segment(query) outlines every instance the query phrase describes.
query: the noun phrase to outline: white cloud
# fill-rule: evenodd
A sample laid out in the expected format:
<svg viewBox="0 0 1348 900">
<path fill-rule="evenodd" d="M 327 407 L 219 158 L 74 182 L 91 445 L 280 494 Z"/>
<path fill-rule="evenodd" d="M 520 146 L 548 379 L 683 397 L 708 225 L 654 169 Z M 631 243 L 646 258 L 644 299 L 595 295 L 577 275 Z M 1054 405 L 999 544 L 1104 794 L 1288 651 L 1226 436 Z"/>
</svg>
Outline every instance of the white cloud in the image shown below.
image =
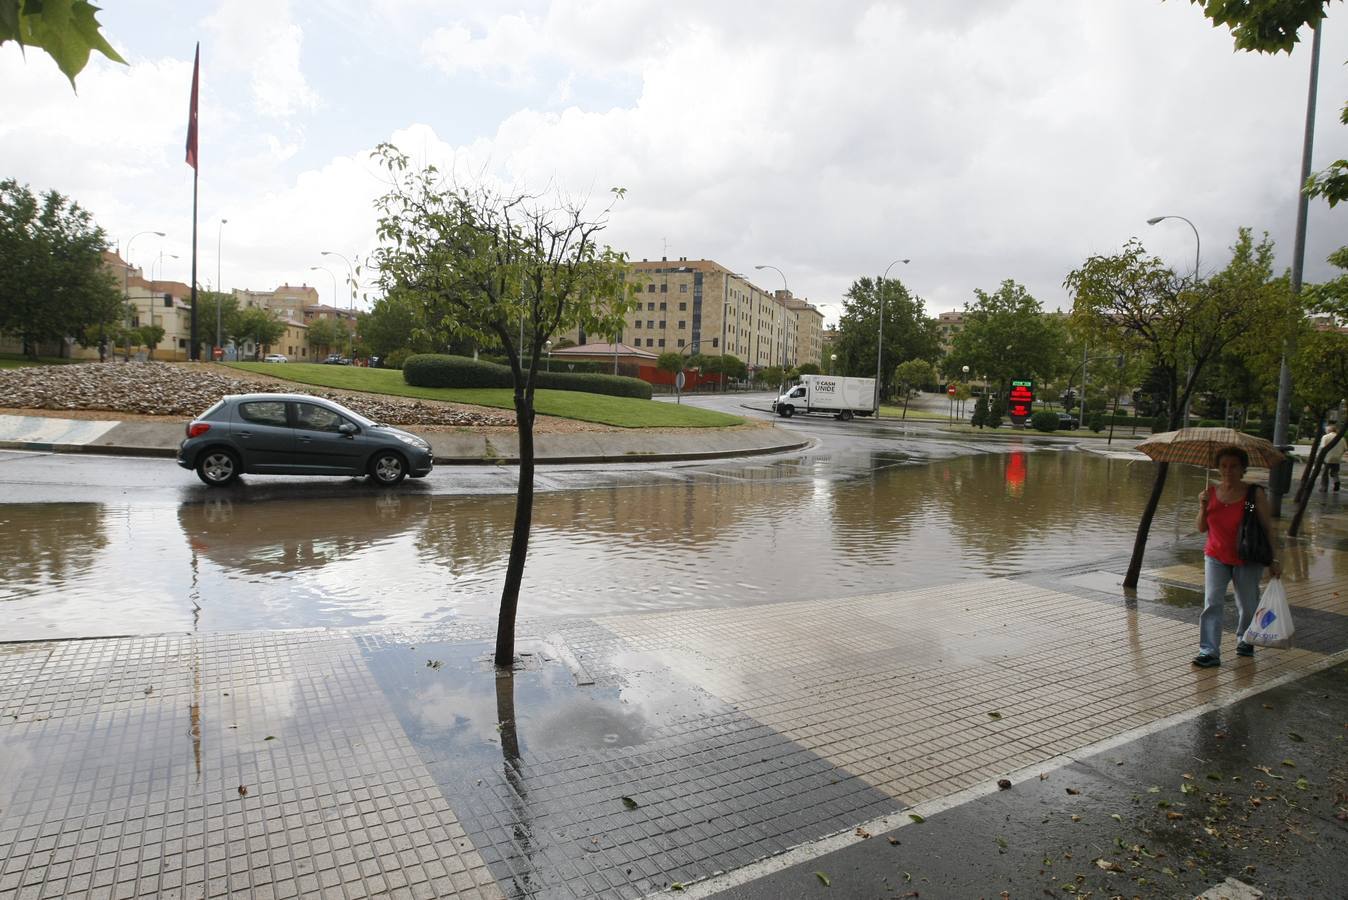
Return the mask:
<svg viewBox="0 0 1348 900">
<path fill-rule="evenodd" d="M 318 108 L 321 100 L 308 83 L 302 68 L 303 30 L 291 19 L 289 3 L 284 0 L 229 0 L 220 4 L 216 12 L 205 20 L 204 25 L 213 37 L 208 59 L 221 70 L 244 71 L 250 74 L 250 87 L 255 108 L 259 114 L 270 118 L 287 119 Z"/>
</svg>

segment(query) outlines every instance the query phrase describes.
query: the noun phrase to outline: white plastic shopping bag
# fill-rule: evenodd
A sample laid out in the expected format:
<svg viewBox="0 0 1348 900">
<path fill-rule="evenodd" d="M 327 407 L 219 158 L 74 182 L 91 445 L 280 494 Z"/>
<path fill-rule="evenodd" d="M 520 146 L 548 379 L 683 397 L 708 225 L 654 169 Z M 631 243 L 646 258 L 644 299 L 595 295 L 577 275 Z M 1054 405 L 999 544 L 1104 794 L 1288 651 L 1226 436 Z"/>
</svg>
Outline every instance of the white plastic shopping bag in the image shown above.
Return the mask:
<svg viewBox="0 0 1348 900">
<path fill-rule="evenodd" d="M 1253 645 L 1283 649 L 1290 647 L 1295 630 L 1281 578 L 1274 577 L 1268 584 L 1262 593 L 1259 606 L 1244 636 L 1246 642 Z"/>
</svg>

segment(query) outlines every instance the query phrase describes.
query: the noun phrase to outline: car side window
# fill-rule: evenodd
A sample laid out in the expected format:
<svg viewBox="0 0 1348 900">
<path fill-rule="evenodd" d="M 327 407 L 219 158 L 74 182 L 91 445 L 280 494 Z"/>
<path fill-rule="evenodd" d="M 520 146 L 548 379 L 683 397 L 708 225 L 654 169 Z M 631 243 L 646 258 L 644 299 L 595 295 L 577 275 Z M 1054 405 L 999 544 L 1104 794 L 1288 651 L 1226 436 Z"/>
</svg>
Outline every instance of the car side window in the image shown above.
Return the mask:
<svg viewBox="0 0 1348 900">
<path fill-rule="evenodd" d="M 805 391 L 804 387 L 798 387 L 792 392 L 791 396 L 796 398 L 805 396 Z"/>
<path fill-rule="evenodd" d="M 303 429 L 335 433 L 339 432 L 341 425 L 346 421 L 343 417 L 329 409 L 308 403 L 297 403 L 297 426 Z"/>
<path fill-rule="evenodd" d="M 255 401 L 239 404 L 239 416 L 246 421 L 261 425 L 284 427 L 288 426 L 285 401 Z"/>
</svg>

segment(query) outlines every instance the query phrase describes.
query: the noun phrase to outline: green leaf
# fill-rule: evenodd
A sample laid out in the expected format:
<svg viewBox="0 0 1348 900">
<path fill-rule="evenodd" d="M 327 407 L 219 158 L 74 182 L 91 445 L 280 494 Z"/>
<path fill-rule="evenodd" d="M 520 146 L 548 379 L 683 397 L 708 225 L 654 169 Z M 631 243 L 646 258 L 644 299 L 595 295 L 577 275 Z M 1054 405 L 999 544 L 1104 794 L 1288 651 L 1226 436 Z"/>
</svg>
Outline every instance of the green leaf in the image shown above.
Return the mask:
<svg viewBox="0 0 1348 900">
<path fill-rule="evenodd" d="M 1299 777 L 1295 783 L 1297 789 L 1304 791 L 1309 789 L 1309 781 L 1304 777 Z"/>
<path fill-rule="evenodd" d="M 1121 823 L 1123 822 L 1122 816 L 1118 814 L 1111 814 L 1110 818 L 1111 818 Z"/>
<path fill-rule="evenodd" d="M 997 711 L 991 711 L 986 714 L 992 719 L 997 720 L 1002 719 L 1002 714 Z"/>
<path fill-rule="evenodd" d="M 1288 738 L 1294 742 L 1300 743 L 1305 741 L 1304 737 L 1299 734 L 1295 732 L 1288 732 L 1287 734 Z"/>
<path fill-rule="evenodd" d="M 126 64 L 100 33 L 96 15 L 99 9 L 85 0 L 27 0 L 16 20 L 11 5 L 0 1 L 0 8 L 8 7 L 0 18 L 0 42 L 10 37 L 23 45 L 34 46 L 47 52 L 74 86 L 74 79 L 86 65 L 91 51 L 96 50 L 112 61 Z"/>
<path fill-rule="evenodd" d="M 1281 761 L 1281 765 L 1291 768 L 1296 768 L 1296 764 L 1293 760 L 1289 759 L 1285 759 Z"/>
<path fill-rule="evenodd" d="M 910 813 L 909 818 L 915 823 L 921 824 L 921 823 L 925 822 L 925 818 L 918 814 Z"/>
<path fill-rule="evenodd" d="M 624 795 L 621 800 L 625 807 L 630 810 L 636 809 L 641 805 L 632 798 Z"/>
<path fill-rule="evenodd" d="M 821 871 L 816 871 L 815 875 L 825 887 L 832 885 L 828 875 Z"/>
<path fill-rule="evenodd" d="M 264 741 L 271 741 L 276 739 L 275 736 L 269 735 L 264 738 Z"/>
</svg>

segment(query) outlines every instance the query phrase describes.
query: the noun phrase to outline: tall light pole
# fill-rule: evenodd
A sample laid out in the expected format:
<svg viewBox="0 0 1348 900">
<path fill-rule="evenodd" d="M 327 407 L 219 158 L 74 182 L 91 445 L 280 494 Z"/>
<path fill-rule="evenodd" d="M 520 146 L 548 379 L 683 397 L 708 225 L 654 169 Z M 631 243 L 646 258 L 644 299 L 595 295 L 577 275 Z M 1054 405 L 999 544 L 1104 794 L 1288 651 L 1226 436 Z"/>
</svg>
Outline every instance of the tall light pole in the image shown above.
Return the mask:
<svg viewBox="0 0 1348 900">
<path fill-rule="evenodd" d="M 782 310 L 783 310 L 782 323 L 782 353 L 781 357 L 783 376 L 782 387 L 785 388 L 785 375 L 787 367 L 785 323 L 785 307 L 783 303 Z M 789 294 L 789 288 L 785 274 L 778 267 L 768 264 L 754 266 L 756 270 L 771 269 L 775 271 L 782 277 L 783 283 L 783 292 Z"/>
<path fill-rule="evenodd" d="M 1186 222 L 1194 232 L 1196 242 L 1194 276 L 1194 288 L 1197 289 L 1200 277 L 1200 269 L 1201 239 L 1195 225 L 1187 218 L 1177 215 L 1165 215 L 1150 218 L 1146 221 L 1151 226 L 1167 219 L 1176 219 Z M 1183 412 L 1183 427 L 1188 427 L 1191 398 L 1191 393 L 1186 399 Z M 1084 402 L 1085 398 L 1084 389 L 1085 374 L 1083 361 L 1083 405 L 1081 415 L 1084 416 Z M 1188 378 L 1191 382 L 1193 375 L 1193 370 L 1191 366 Z"/>
<path fill-rule="evenodd" d="M 875 392 L 875 417 L 878 422 L 880 415 L 881 385 L 883 346 L 884 302 L 883 286 L 889 272 L 894 265 L 910 263 L 910 259 L 901 259 L 891 262 L 877 282 L 877 289 L 879 316 L 879 320 L 877 336 L 877 362 Z"/>
<path fill-rule="evenodd" d="M 337 280 L 334 273 L 329 268 L 322 266 L 311 266 L 309 271 L 314 271 L 321 270 L 327 272 L 332 280 L 334 296 L 334 308 L 336 308 L 335 304 L 337 303 Z"/>
<path fill-rule="evenodd" d="M 223 286 L 221 278 L 221 254 L 223 226 L 229 221 L 221 217 L 219 224 L 217 244 L 217 282 L 216 286 L 217 328 L 215 347 L 219 349 L 223 358 L 222 333 L 222 304 Z"/>
<path fill-rule="evenodd" d="M 162 238 L 166 236 L 164 232 L 150 230 L 135 233 L 126 242 L 126 251 L 125 256 L 122 261 L 124 274 L 124 304 L 129 306 L 129 271 L 131 267 L 130 262 L 130 251 L 132 244 L 136 238 L 145 234 L 153 234 Z M 127 357 L 129 360 L 129 345 L 127 351 Z"/>
<path fill-rule="evenodd" d="M 354 309 L 354 291 L 356 282 L 354 268 L 349 260 L 341 254 L 331 251 L 320 251 L 320 255 L 327 256 L 334 256 L 340 259 L 347 265 L 349 276 L 349 283 L 352 289 L 352 294 L 349 305 L 353 312 Z"/>
</svg>

